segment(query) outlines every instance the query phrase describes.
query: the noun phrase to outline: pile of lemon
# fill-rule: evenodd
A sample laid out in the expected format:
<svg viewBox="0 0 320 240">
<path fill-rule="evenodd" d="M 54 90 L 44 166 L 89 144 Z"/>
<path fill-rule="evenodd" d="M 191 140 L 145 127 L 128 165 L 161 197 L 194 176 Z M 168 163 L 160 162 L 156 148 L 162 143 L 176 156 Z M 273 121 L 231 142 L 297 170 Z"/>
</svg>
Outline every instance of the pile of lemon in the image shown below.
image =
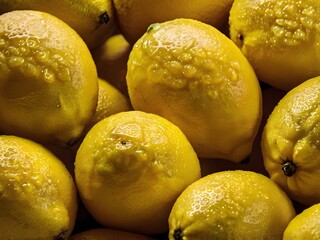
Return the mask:
<svg viewBox="0 0 320 240">
<path fill-rule="evenodd" d="M 0 240 L 39 239 L 95 239 L 169 239 L 173 240 L 230 239 L 320 239 L 320 46 L 320 2 L 315 0 L 272 0 L 178 1 L 174 0 L 140 1 L 106 0 L 52 1 L 0 0 Z"/>
</svg>

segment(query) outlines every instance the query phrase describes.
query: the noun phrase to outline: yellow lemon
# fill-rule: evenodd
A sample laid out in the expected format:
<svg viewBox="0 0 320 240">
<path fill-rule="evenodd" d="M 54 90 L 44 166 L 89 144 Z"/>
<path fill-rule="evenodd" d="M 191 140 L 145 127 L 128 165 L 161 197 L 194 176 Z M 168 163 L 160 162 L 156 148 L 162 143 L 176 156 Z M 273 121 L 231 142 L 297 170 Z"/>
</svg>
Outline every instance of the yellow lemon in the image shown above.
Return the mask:
<svg viewBox="0 0 320 240">
<path fill-rule="evenodd" d="M 131 110 L 132 108 L 129 99 L 116 88 L 107 81 L 103 79 L 99 78 L 98 79 L 99 90 L 98 93 L 98 100 L 96 110 L 89 124 L 86 128 L 88 130 L 93 127 L 96 123 L 107 117 L 120 112 L 127 111 Z"/>
<path fill-rule="evenodd" d="M 0 124 L 0 128 L 3 133 L 16 135 L 28 138 L 44 143 L 58 143 L 64 146 L 73 145 L 82 134 L 84 127 L 90 120 L 96 108 L 98 91 L 97 74 L 95 65 L 87 46 L 75 31 L 59 19 L 47 13 L 35 11 L 22 11 L 14 11 L 0 15 Z"/>
<path fill-rule="evenodd" d="M 281 240 L 284 230 L 292 218 L 296 216 L 295 210 L 290 199 L 281 188 L 267 177 L 251 171 L 233 170 L 235 171 L 224 171 L 211 174 L 201 178 L 187 187 L 178 198 L 175 202 L 169 217 L 169 225 L 170 229 L 169 236 L 169 240 L 186 240 L 225 239 L 277 239 Z"/>
<path fill-rule="evenodd" d="M 97 68 L 98 76 L 101 78 L 106 80 L 114 86 L 126 96 L 128 96 L 128 92 L 126 83 L 127 63 L 131 48 L 130 44 L 126 41 L 122 34 L 115 34 L 109 38 L 102 44 L 91 51 L 94 60 Z"/>
<path fill-rule="evenodd" d="M 152 1 L 144 0 L 113 0 L 115 10 L 116 20 L 121 32 L 128 41 L 132 44 L 136 42 L 146 31 L 150 24 L 158 22 L 162 22 L 179 18 L 191 18 L 209 24 L 218 28 L 219 29 L 224 29 L 228 21 L 229 11 L 234 0 L 226 0 L 222 1 L 214 0 L 206 0 L 196 1 L 184 0 L 183 2 L 178 0 L 156 0 Z"/>
<path fill-rule="evenodd" d="M 269 87 L 262 90 L 263 108 L 263 114 L 259 130 L 254 140 L 251 153 L 248 157 L 239 163 L 236 163 L 222 159 L 205 159 L 201 158 L 200 161 L 202 173 L 202 176 L 204 176 L 215 172 L 227 170 L 247 170 L 256 172 L 264 175 L 269 177 L 269 175 L 265 168 L 262 155 L 260 143 L 261 143 L 261 137 L 263 129 L 269 115 L 270 115 L 274 108 L 286 93 L 284 91 L 274 88 Z"/>
<path fill-rule="evenodd" d="M 319 120 L 320 106 L 319 108 L 320 94 L 319 88 L 320 82 L 320 77 L 315 77 L 304 82 L 287 93 L 279 102 L 270 115 L 264 128 L 261 142 L 264 164 L 272 179 L 284 189 L 290 197 L 301 203 L 309 205 L 320 202 L 320 192 L 319 188 L 320 182 L 320 129 Z"/>
<path fill-rule="evenodd" d="M 77 207 L 77 198 L 75 185 L 71 176 L 68 171 L 60 160 L 44 147 L 30 140 L 14 136 L 8 136 L 2 135 L 0 139 L 0 233 L 1 239 L 67 239 L 73 230 L 76 217 Z"/>
<path fill-rule="evenodd" d="M 291 220 L 284 233 L 283 240 L 306 240 L 304 239 L 312 240 L 316 240 L 320 239 L 320 230 L 319 226 L 320 222 L 320 203 L 312 205 L 308 208 L 307 208 Z"/>
<path fill-rule="evenodd" d="M 290 90 L 304 81 L 310 78 L 320 75 L 320 68 L 318 67 L 320 63 L 320 2 L 316 0 L 306 0 L 302 1 L 288 0 L 235 0 L 230 11 L 230 38 L 238 45 L 253 67 L 259 79 L 259 80 L 286 91 Z"/>
<path fill-rule="evenodd" d="M 199 157 L 210 158 L 223 158 L 236 162 L 240 162 L 250 154 L 254 138 L 258 130 L 261 118 L 262 101 L 260 85 L 252 68 L 241 52 L 233 42 L 215 28 L 211 26 L 192 19 L 177 19 L 170 21 L 151 25 L 146 33 L 135 44 L 130 54 L 128 62 L 127 81 L 130 100 L 134 109 L 157 114 L 167 119 L 179 127 L 186 135 Z"/>
<path fill-rule="evenodd" d="M 71 27 L 82 37 L 90 49 L 102 43 L 110 36 L 112 35 L 115 30 L 114 9 L 111 0 L 79 0 L 75 1 L 63 0 L 58 2 L 54 0 L 39 1 L 35 0 L 0 0 L 0 14 L 15 10 L 34 10 L 46 12 L 52 14 L 68 24 Z"/>
<path fill-rule="evenodd" d="M 151 240 L 153 239 L 149 237 L 144 235 L 138 234 L 131 232 L 123 231 L 114 229 L 106 228 L 96 228 L 88 230 L 76 234 L 71 236 L 70 240 Z"/>
<path fill-rule="evenodd" d="M 180 129 L 166 119 L 153 114 L 137 111 L 128 111 L 115 114 L 100 121 L 92 128 L 85 137 L 77 152 L 75 164 L 75 179 L 82 201 L 94 218 L 101 224 L 109 227 L 146 234 L 158 234 L 164 232 L 168 229 L 167 221 L 171 207 L 178 196 L 189 184 L 200 178 L 200 167 L 198 158 L 191 145 Z"/>
</svg>

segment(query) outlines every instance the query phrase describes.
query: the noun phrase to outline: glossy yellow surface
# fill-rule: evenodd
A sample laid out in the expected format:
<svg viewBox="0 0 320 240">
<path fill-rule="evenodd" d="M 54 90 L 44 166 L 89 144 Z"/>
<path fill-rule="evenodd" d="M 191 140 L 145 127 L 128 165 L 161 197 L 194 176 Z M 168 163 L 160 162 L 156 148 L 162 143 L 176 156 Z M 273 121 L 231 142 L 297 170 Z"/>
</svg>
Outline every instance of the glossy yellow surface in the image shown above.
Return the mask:
<svg viewBox="0 0 320 240">
<path fill-rule="evenodd" d="M 127 82 L 130 100 L 134 109 L 154 113 L 166 118 L 175 124 L 184 132 L 196 151 L 199 157 L 212 158 L 224 158 L 235 162 L 239 162 L 248 156 L 251 150 L 253 140 L 258 130 L 262 114 L 261 91 L 256 75 L 248 62 L 241 52 L 233 42 L 212 26 L 190 19 L 177 19 L 172 21 L 151 25 L 148 30 L 137 42 L 133 47 L 128 62 Z"/>
<path fill-rule="evenodd" d="M 98 91 L 97 74 L 94 62 L 86 45 L 76 32 L 61 20 L 49 14 L 36 11 L 25 11 L 21 10 L 3 14 L 0 17 L 0 110 L 0 130 L 5 134 L 11 134 L 28 138 L 44 143 L 53 143 L 65 146 L 70 145 L 81 136 L 85 125 L 89 122 L 96 108 Z"/>
<path fill-rule="evenodd" d="M 287 225 L 296 214 L 290 199 L 275 183 L 265 176 L 251 171 L 233 170 L 235 171 L 223 171 L 210 174 L 193 183 L 186 188 L 176 201 L 169 216 L 169 240 L 175 240 L 179 239 L 190 240 L 221 239 L 282 239 L 282 235 Z"/>
<path fill-rule="evenodd" d="M 319 153 L 320 145 L 319 140 L 320 136 L 319 115 L 320 110 L 319 106 L 320 96 L 319 88 L 320 80 L 320 76 L 306 81 L 290 91 L 282 98 L 271 114 L 264 128 L 261 145 L 265 166 L 270 175 L 271 179 L 281 186 L 292 198 L 307 205 L 311 205 L 320 201 L 320 192 L 318 187 L 320 183 L 320 171 L 319 167 L 320 161 Z"/>
<path fill-rule="evenodd" d="M 319 229 L 320 221 L 320 203 L 317 203 L 306 209 L 291 220 L 284 233 L 283 240 L 289 240 L 293 239 L 298 240 L 302 240 L 306 239 L 311 240 L 315 240 L 320 239 L 320 227 Z"/>
<path fill-rule="evenodd" d="M 14 136 L 7 136 L 1 135 L 0 140 L 0 235 L 2 239 L 24 239 L 28 238 L 39 239 L 66 239 L 71 233 L 75 223 L 77 208 L 77 198 L 75 185 L 71 176 L 62 162 L 46 149 L 32 141 Z"/>
<path fill-rule="evenodd" d="M 91 49 L 103 43 L 106 39 L 112 35 L 115 30 L 114 9 L 111 0 L 81 0 L 73 1 L 63 0 L 58 2 L 54 0 L 39 1 L 37 0 L 0 0 L 0 14 L 15 10 L 34 10 L 46 12 L 55 16 L 66 23 L 78 33 L 88 46 Z"/>
<path fill-rule="evenodd" d="M 84 139 L 77 153 L 75 163 L 75 171 L 76 183 L 82 200 L 89 211 L 98 222 L 106 226 L 147 234 L 158 234 L 167 231 L 168 227 L 167 219 L 173 203 L 182 191 L 191 183 L 200 178 L 200 166 L 198 158 L 191 145 L 180 129 L 166 119 L 156 115 L 138 111 L 129 111 L 115 114 L 102 120 L 92 127 Z"/>
<path fill-rule="evenodd" d="M 316 0 L 267 0 L 235 0 L 230 12 L 230 37 L 239 47 L 250 62 L 260 80 L 280 89 L 287 91 L 298 85 L 308 79 L 319 75 L 320 53 L 319 43 L 320 29 L 320 2 Z"/>
</svg>

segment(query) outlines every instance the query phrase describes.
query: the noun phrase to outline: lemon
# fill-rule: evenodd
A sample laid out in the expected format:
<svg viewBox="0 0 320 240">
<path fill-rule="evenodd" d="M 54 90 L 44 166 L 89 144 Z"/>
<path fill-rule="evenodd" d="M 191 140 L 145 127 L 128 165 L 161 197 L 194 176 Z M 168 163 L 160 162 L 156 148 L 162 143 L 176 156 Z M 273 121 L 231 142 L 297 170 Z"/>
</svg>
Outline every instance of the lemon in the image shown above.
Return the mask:
<svg viewBox="0 0 320 240">
<path fill-rule="evenodd" d="M 116 88 L 107 81 L 103 79 L 99 78 L 98 79 L 99 90 L 98 93 L 98 100 L 96 110 L 90 122 L 85 129 L 89 129 L 88 130 L 93 127 L 96 123 L 107 117 L 119 112 L 128 111 L 132 109 L 131 106 L 129 99 Z"/>
<path fill-rule="evenodd" d="M 75 31 L 62 21 L 52 15 L 43 12 L 22 10 L 1 14 L 0 20 L 0 130 L 5 134 L 11 134 L 29 138 L 42 143 L 51 143 L 64 145 L 72 145 L 81 137 L 84 127 L 90 120 L 96 108 L 98 91 L 97 71 L 89 50 L 84 42 Z"/>
<path fill-rule="evenodd" d="M 114 229 L 106 228 L 92 228 L 94 229 L 87 230 L 76 234 L 71 236 L 70 240 L 122 240 L 120 239 L 127 240 L 151 240 L 153 239 L 144 235 L 138 234 L 131 232 L 123 231 Z"/>
<path fill-rule="evenodd" d="M 316 240 L 320 239 L 320 230 L 319 226 L 320 220 L 320 203 L 313 205 L 306 209 L 291 220 L 284 233 L 283 240 L 291 240 L 293 239 L 298 240 L 302 240 L 306 239 L 311 240 Z"/>
<path fill-rule="evenodd" d="M 131 46 L 125 39 L 122 34 L 115 34 L 109 38 L 101 45 L 91 50 L 92 56 L 97 68 L 98 76 L 103 79 L 107 81 L 117 88 L 121 93 L 128 97 L 128 92 L 126 83 L 127 63 L 129 55 L 131 50 Z"/>
<path fill-rule="evenodd" d="M 103 119 L 91 128 L 77 151 L 75 163 L 75 177 L 80 196 L 84 204 L 93 217 L 101 224 L 109 227 L 146 234 L 158 234 L 167 231 L 168 227 L 167 221 L 171 207 L 178 196 L 189 184 L 200 178 L 200 167 L 198 158 L 191 145 L 180 129 L 167 120 L 157 115 L 138 111 L 128 111 L 115 114 Z"/>
<path fill-rule="evenodd" d="M 264 175 L 269 177 L 269 175 L 265 168 L 262 155 L 260 143 L 261 143 L 262 132 L 265 124 L 269 115 L 270 115 L 274 108 L 286 93 L 284 91 L 274 88 L 269 87 L 262 90 L 263 108 L 262 110 L 263 114 L 259 130 L 254 140 L 251 153 L 248 157 L 239 163 L 236 163 L 222 159 L 200 159 L 202 175 L 203 176 L 216 172 L 220 171 L 229 170 L 242 170 L 253 171 Z"/>
<path fill-rule="evenodd" d="M 253 67 L 259 79 L 260 80 L 282 90 L 288 91 L 308 79 L 320 75 L 320 56 L 319 40 L 320 34 L 320 2 L 316 0 L 306 0 L 302 1 L 288 0 L 235 0 L 230 11 L 230 16 L 229 20 L 230 28 L 230 38 L 238 45 Z"/>
<path fill-rule="evenodd" d="M 233 170 L 235 171 L 223 171 L 211 174 L 201 178 L 190 185 L 185 189 L 175 202 L 169 217 L 169 240 L 175 240 L 182 239 L 186 240 L 197 239 L 195 240 L 211 239 L 282 239 L 283 232 L 290 221 L 296 214 L 291 201 L 285 193 L 272 181 L 267 177 L 251 171 Z"/>
<path fill-rule="evenodd" d="M 103 43 L 106 39 L 112 35 L 115 30 L 114 9 L 111 0 L 79 0 L 75 1 L 63 0 L 58 2 L 54 0 L 39 1 L 35 0 L 0 0 L 0 14 L 15 10 L 35 10 L 49 13 L 55 16 L 65 22 L 77 32 L 91 49 Z"/>
<path fill-rule="evenodd" d="M 319 105 L 320 97 L 319 85 L 320 83 L 320 77 L 315 77 L 304 82 L 287 93 L 279 102 L 272 112 L 264 128 L 261 142 L 264 164 L 270 175 L 271 179 L 281 186 L 291 198 L 306 205 L 310 205 L 320 202 L 320 193 L 319 189 L 320 181 L 320 145 L 319 141 L 320 135 L 319 117 L 320 109 Z"/>
<path fill-rule="evenodd" d="M 75 185 L 71 176 L 63 163 L 44 147 L 30 140 L 19 137 L 1 135 L 0 140 L 0 232 L 1 239 L 67 239 L 73 229 L 76 217 L 77 207 L 77 198 Z"/>
<path fill-rule="evenodd" d="M 228 21 L 229 11 L 234 0 L 226 0 L 222 1 L 214 0 L 210 0 L 192 1 L 188 0 L 182 2 L 178 0 L 157 0 L 153 1 L 143 0 L 113 0 L 115 11 L 115 17 L 121 32 L 128 41 L 133 45 L 145 32 L 150 24 L 158 22 L 162 22 L 179 18 L 191 18 L 214 26 L 221 30 L 224 29 Z"/>
<path fill-rule="evenodd" d="M 222 158 L 237 162 L 241 161 L 250 154 L 254 138 L 258 130 L 261 118 L 262 101 L 260 85 L 252 68 L 241 52 L 233 42 L 215 28 L 207 24 L 191 19 L 177 19 L 170 21 L 151 25 L 148 30 L 137 42 L 133 47 L 128 60 L 127 82 L 130 100 L 134 109 L 157 114 L 169 120 L 181 129 L 191 143 L 199 157 L 206 158 Z"/>
</svg>

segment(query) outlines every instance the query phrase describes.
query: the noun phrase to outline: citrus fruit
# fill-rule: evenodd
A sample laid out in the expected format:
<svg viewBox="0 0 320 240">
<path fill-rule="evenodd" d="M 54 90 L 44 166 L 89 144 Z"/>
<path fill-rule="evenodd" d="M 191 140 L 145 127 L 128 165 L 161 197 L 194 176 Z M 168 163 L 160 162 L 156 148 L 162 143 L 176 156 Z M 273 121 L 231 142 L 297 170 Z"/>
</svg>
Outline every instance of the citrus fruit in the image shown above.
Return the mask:
<svg viewBox="0 0 320 240">
<path fill-rule="evenodd" d="M 115 34 L 109 38 L 101 45 L 91 50 L 92 56 L 97 68 L 98 76 L 103 79 L 107 81 L 117 88 L 121 93 L 128 97 L 128 92 L 126 83 L 127 63 L 131 48 L 130 44 L 125 40 L 122 34 Z"/>
<path fill-rule="evenodd" d="M 43 12 L 22 10 L 5 13 L 0 16 L 0 128 L 4 134 L 11 134 L 29 138 L 42 143 L 55 143 L 65 146 L 74 144 L 81 135 L 85 126 L 90 120 L 96 108 L 98 91 L 97 74 L 95 65 L 87 46 L 75 31 L 62 21 L 52 15 Z"/>
<path fill-rule="evenodd" d="M 129 99 L 116 88 L 107 81 L 103 79 L 99 78 L 98 79 L 98 84 L 99 88 L 98 93 L 98 100 L 96 110 L 90 122 L 86 127 L 88 130 L 93 127 L 96 123 L 109 116 L 119 112 L 128 111 L 132 109 L 131 106 Z"/>
<path fill-rule="evenodd" d="M 167 119 L 179 127 L 188 138 L 200 158 L 222 158 L 237 162 L 241 161 L 250 154 L 254 138 L 258 130 L 261 118 L 262 101 L 260 85 L 252 68 L 241 52 L 232 41 L 215 28 L 207 24 L 191 19 L 177 19 L 170 21 L 151 25 L 148 30 L 137 42 L 133 47 L 128 60 L 127 82 L 130 100 L 134 109 L 157 114 Z"/>
<path fill-rule="evenodd" d="M 52 14 L 66 23 L 78 33 L 86 43 L 90 49 L 103 43 L 106 39 L 112 35 L 116 28 L 114 18 L 114 9 L 111 0 L 81 0 L 73 1 L 63 0 L 58 2 L 54 0 L 39 1 L 31 0 L 0 0 L 0 14 L 15 10 L 34 10 L 46 12 Z"/>
<path fill-rule="evenodd" d="M 284 233 L 283 240 L 291 240 L 293 239 L 298 240 L 302 240 L 306 239 L 311 240 L 315 240 L 320 239 L 320 230 L 319 226 L 320 220 L 320 203 L 311 206 L 303 211 L 294 218 L 291 220 Z"/>
<path fill-rule="evenodd" d="M 68 171 L 60 160 L 44 147 L 30 140 L 19 137 L 1 135 L 0 140 L 0 232 L 1 239 L 67 239 L 74 227 L 77 209 L 77 198 L 75 185 L 71 176 Z"/>
<path fill-rule="evenodd" d="M 173 203 L 182 191 L 191 183 L 200 178 L 200 167 L 198 158 L 191 145 L 180 129 L 167 120 L 157 115 L 138 111 L 128 111 L 115 114 L 105 118 L 92 127 L 85 137 L 76 154 L 75 167 L 75 177 L 80 196 L 84 204 L 93 217 L 102 225 L 109 227 L 146 234 L 158 234 L 164 232 L 168 229 L 167 219 Z"/>
<path fill-rule="evenodd" d="M 291 201 L 282 189 L 267 177 L 261 174 L 250 171 L 235 170 L 233 171 L 223 171 L 211 174 L 201 178 L 190 185 L 185 189 L 175 202 L 169 217 L 169 240 L 184 240 L 225 239 L 282 239 L 283 232 L 290 221 L 296 214 Z"/>
<path fill-rule="evenodd" d="M 130 232 L 118 230 L 107 228 L 96 228 L 88 230 L 76 234 L 71 236 L 70 240 L 151 240 L 153 239 L 144 235 L 143 235 Z"/>
<path fill-rule="evenodd" d="M 219 29 L 223 29 L 228 21 L 229 11 L 234 0 L 226 0 L 222 1 L 214 0 L 188 1 L 170 0 L 154 0 L 156 1 L 140 0 L 113 0 L 115 11 L 115 17 L 121 32 L 128 41 L 133 45 L 145 32 L 150 24 L 172 20 L 178 18 L 191 18 L 209 24 L 218 28 Z"/>
<path fill-rule="evenodd" d="M 230 28 L 230 38 L 238 45 L 253 67 L 259 79 L 260 80 L 282 90 L 288 91 L 308 79 L 320 75 L 320 71 L 319 67 L 320 61 L 320 43 L 320 2 L 316 0 L 294 1 L 296 0 L 235 0 L 230 11 L 230 16 L 229 20 Z"/>
<path fill-rule="evenodd" d="M 262 90 L 263 107 L 262 111 L 263 113 L 261 123 L 257 134 L 254 140 L 251 153 L 247 158 L 240 162 L 236 163 L 222 159 L 205 159 L 201 158 L 200 160 L 202 175 L 203 176 L 216 172 L 220 171 L 229 170 L 244 170 L 253 171 L 264 175 L 269 177 L 269 175 L 265 168 L 262 155 L 260 143 L 261 143 L 261 137 L 263 129 L 269 115 L 277 104 L 287 92 L 274 88 L 270 87 Z"/>
<path fill-rule="evenodd" d="M 261 143 L 263 157 L 265 167 L 273 181 L 283 188 L 291 198 L 306 205 L 310 205 L 315 203 L 320 202 L 320 193 L 319 189 L 320 181 L 320 145 L 319 141 L 320 135 L 319 115 L 320 109 L 319 105 L 320 95 L 319 87 L 320 81 L 320 77 L 315 77 L 304 82 L 288 92 L 279 102 L 270 115 L 264 128 Z"/>
</svg>

